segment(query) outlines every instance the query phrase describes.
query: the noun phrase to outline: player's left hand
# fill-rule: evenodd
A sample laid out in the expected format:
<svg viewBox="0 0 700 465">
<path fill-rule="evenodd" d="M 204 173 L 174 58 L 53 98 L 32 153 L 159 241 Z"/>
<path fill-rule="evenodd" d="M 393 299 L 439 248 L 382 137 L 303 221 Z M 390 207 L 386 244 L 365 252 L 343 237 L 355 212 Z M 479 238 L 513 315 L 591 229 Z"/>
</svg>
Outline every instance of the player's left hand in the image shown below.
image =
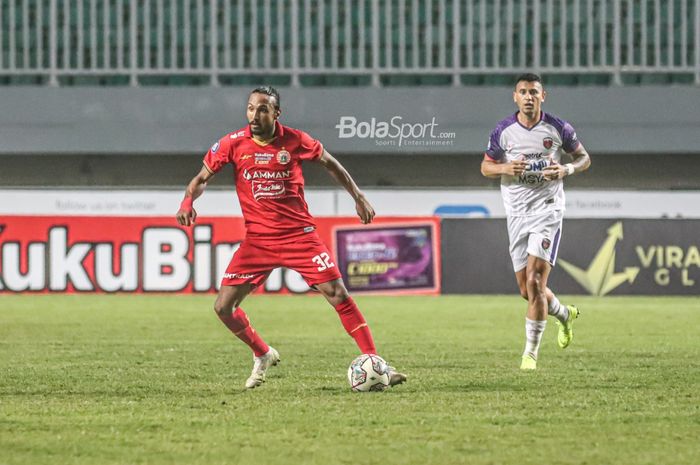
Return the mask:
<svg viewBox="0 0 700 465">
<path fill-rule="evenodd" d="M 560 164 L 552 160 L 551 164 L 543 169 L 543 173 L 545 180 L 550 181 L 564 178 L 567 174 L 566 169 Z"/>
<path fill-rule="evenodd" d="M 181 207 L 176 214 L 176 218 L 179 224 L 185 226 L 192 226 L 195 222 L 197 215 L 196 211 L 191 207 L 187 208 L 185 207 Z"/>
<path fill-rule="evenodd" d="M 365 224 L 371 223 L 375 215 L 375 211 L 369 202 L 363 195 L 359 195 L 356 200 L 356 209 L 357 213 L 360 218 L 362 223 Z"/>
</svg>

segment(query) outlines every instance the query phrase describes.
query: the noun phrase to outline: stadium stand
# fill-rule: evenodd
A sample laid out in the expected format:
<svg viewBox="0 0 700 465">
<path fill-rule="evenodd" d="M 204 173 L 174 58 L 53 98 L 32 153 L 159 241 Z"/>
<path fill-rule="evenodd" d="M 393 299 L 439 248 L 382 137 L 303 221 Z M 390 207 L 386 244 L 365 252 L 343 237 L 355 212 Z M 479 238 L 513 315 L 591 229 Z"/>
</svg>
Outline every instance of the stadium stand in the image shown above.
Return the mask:
<svg viewBox="0 0 700 465">
<path fill-rule="evenodd" d="M 238 102 L 247 90 L 262 83 L 279 86 L 292 109 L 285 120 L 317 135 L 351 168 L 362 185 L 481 187 L 490 183 L 477 173 L 486 131 L 513 106 L 506 95 L 515 75 L 527 70 L 541 73 L 552 96 L 546 107 L 572 119 L 595 156 L 594 175 L 574 181 L 582 187 L 700 189 L 698 152 L 697 87 L 700 83 L 700 0 L 277 0 L 0 0 L 0 105 L 11 110 L 0 116 L 0 186 L 117 186 L 178 186 L 199 160 L 208 143 L 240 122 Z M 361 117 L 380 116 L 386 107 L 407 119 L 439 114 L 441 126 L 457 132 L 458 142 L 449 151 L 396 151 L 340 140 L 334 127 L 340 115 L 333 108 L 339 106 Z M 309 172 L 312 185 L 329 185 L 324 175 Z M 167 162 L 169 169 L 156 179 L 150 173 Z M 666 172 L 659 166 L 684 166 L 682 172 Z M 127 167 L 134 172 L 127 180 L 119 171 Z"/>
<path fill-rule="evenodd" d="M 4 85 L 251 85 L 259 75 L 274 75 L 273 84 L 299 86 L 348 86 L 499 85 L 509 82 L 522 68 L 534 69 L 547 76 L 549 85 L 670 84 L 700 84 L 699 42 L 700 16 L 697 0 L 650 1 L 628 0 L 500 0 L 406 0 L 374 1 L 288 0 L 256 2 L 240 0 L 154 0 L 150 1 L 42 0 L 30 1 L 0 0 L 0 78 Z"/>
</svg>

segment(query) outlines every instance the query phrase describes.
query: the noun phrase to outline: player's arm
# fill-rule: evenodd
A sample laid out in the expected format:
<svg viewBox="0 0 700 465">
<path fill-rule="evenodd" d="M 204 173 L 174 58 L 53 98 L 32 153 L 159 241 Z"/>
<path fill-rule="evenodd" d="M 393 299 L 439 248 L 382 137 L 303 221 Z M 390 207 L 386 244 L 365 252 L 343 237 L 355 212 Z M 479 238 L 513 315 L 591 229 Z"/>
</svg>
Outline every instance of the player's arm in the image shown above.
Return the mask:
<svg viewBox="0 0 700 465">
<path fill-rule="evenodd" d="M 194 177 L 192 179 L 186 187 L 185 196 L 176 215 L 179 224 L 186 226 L 191 226 L 195 221 L 197 214 L 193 207 L 194 200 L 201 196 L 205 189 L 208 181 L 215 175 L 206 165 L 203 165 L 199 173 Z"/>
<path fill-rule="evenodd" d="M 330 154 L 324 149 L 322 154 L 318 161 L 340 185 L 342 185 L 355 201 L 357 213 L 363 224 L 371 223 L 375 213 L 373 208 L 346 169 Z"/>
<path fill-rule="evenodd" d="M 488 154 L 485 154 L 481 164 L 481 172 L 483 176 L 490 178 L 497 178 L 503 175 L 514 176 L 518 176 L 526 170 L 527 163 L 521 160 L 516 160 L 506 163 L 492 159 Z"/>
<path fill-rule="evenodd" d="M 502 141 L 503 136 L 501 131 L 498 127 L 491 132 L 489 139 L 488 145 L 481 163 L 481 172 L 483 176 L 490 178 L 497 178 L 503 175 L 510 176 L 518 176 L 524 172 L 527 167 L 527 163 L 521 160 L 515 160 L 508 162 L 506 156 L 506 152 L 502 147 L 506 144 Z"/>
<path fill-rule="evenodd" d="M 576 149 L 570 154 L 574 160 L 570 163 L 562 165 L 558 163 L 554 162 L 543 170 L 543 172 L 545 179 L 550 180 L 561 178 L 585 171 L 590 167 L 591 163 L 590 156 L 583 145 L 584 144 L 579 143 Z"/>
</svg>

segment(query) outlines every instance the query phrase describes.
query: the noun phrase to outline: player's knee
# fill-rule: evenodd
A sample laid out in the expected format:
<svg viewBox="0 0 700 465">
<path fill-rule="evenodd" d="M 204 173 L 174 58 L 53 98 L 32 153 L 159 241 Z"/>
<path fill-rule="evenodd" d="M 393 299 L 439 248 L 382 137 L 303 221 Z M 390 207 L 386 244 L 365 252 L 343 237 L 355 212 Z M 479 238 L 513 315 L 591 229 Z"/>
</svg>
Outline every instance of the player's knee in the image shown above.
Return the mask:
<svg viewBox="0 0 700 465">
<path fill-rule="evenodd" d="M 527 298 L 531 292 L 535 294 L 539 294 L 544 293 L 546 287 L 544 281 L 544 277 L 542 273 L 538 272 L 533 272 L 528 274 L 527 279 L 527 291 L 525 298 Z M 521 293 L 522 296 L 522 290 Z"/>
<path fill-rule="evenodd" d="M 340 304 L 349 298 L 349 294 L 345 286 L 340 283 L 334 283 L 334 285 L 326 289 L 324 293 L 326 298 L 332 306 L 336 306 Z"/>
<path fill-rule="evenodd" d="M 231 314 L 233 310 L 236 306 L 234 302 L 227 302 L 221 299 L 216 299 L 214 306 L 214 310 L 216 314 L 222 316 Z"/>
<path fill-rule="evenodd" d="M 220 302 L 216 302 L 214 306 L 214 310 L 217 315 L 222 316 L 226 314 L 227 313 L 226 308 L 227 307 L 218 303 Z M 230 313 L 231 309 L 231 307 L 229 307 L 229 309 L 228 313 Z"/>
<path fill-rule="evenodd" d="M 344 302 L 350 297 L 348 292 L 344 288 L 339 290 L 338 290 L 331 296 L 330 296 L 328 300 L 330 301 L 333 306 L 335 306 L 339 305 Z"/>
</svg>

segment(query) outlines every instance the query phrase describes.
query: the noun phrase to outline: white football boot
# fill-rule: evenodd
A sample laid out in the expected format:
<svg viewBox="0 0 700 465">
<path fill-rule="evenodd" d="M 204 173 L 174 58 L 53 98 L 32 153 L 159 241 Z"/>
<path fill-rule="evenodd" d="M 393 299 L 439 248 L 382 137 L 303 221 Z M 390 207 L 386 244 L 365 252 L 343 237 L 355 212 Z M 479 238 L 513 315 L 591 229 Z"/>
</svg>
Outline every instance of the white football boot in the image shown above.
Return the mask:
<svg viewBox="0 0 700 465">
<path fill-rule="evenodd" d="M 251 389 L 258 387 L 265 382 L 265 375 L 269 367 L 277 365 L 280 361 L 279 353 L 274 348 L 270 347 L 268 352 L 262 356 L 258 357 L 254 357 L 254 365 L 250 377 L 246 380 L 245 387 Z"/>
</svg>

